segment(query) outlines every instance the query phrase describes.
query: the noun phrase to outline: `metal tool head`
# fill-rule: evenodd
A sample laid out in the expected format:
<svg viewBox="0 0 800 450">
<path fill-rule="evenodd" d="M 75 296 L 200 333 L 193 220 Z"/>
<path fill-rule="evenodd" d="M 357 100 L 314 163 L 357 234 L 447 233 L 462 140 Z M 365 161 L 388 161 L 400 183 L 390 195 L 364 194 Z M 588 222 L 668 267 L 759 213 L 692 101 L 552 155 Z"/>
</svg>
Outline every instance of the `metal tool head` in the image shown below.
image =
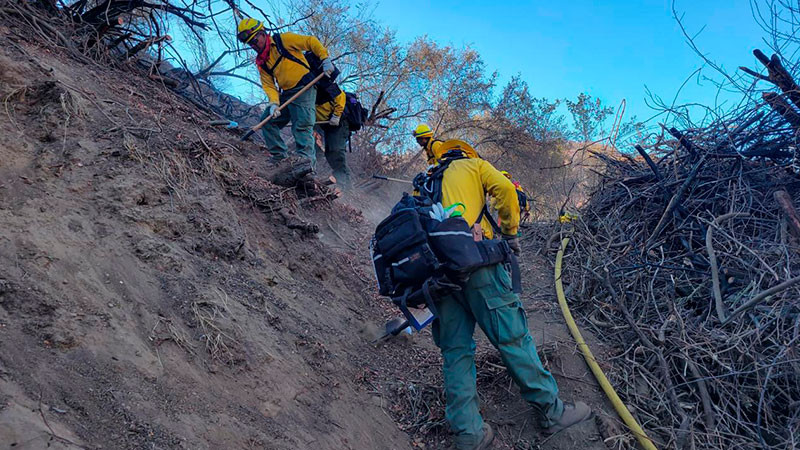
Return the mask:
<svg viewBox="0 0 800 450">
<path fill-rule="evenodd" d="M 255 130 L 251 129 L 249 129 L 243 136 L 240 140 L 241 141 L 247 141 L 255 132 Z"/>
</svg>

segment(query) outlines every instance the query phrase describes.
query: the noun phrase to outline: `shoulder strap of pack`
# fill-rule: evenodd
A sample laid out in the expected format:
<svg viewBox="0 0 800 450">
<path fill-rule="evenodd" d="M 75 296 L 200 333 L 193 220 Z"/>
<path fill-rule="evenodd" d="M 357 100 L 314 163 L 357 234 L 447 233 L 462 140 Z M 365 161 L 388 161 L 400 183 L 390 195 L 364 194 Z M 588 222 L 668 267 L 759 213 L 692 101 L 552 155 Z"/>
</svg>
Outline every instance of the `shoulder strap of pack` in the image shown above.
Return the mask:
<svg viewBox="0 0 800 450">
<path fill-rule="evenodd" d="M 459 155 L 449 155 L 449 153 L 439 160 L 440 164 L 428 175 L 426 180 L 422 187 L 420 194 L 431 199 L 433 203 L 438 203 L 442 201 L 442 185 L 444 173 L 452 161 L 463 159 L 470 159 L 459 151 Z M 496 235 L 501 233 L 501 229 L 488 210 L 488 207 L 485 203 L 475 223 L 480 223 L 485 216 Z"/>
<path fill-rule="evenodd" d="M 440 203 L 443 197 L 442 190 L 442 185 L 444 173 L 449 166 L 451 162 L 461 159 L 468 159 L 463 153 L 454 151 L 444 155 L 438 160 L 439 165 L 434 168 L 431 173 L 427 176 L 422 188 L 422 192 L 420 194 L 431 199 L 433 203 Z"/>
<path fill-rule="evenodd" d="M 442 201 L 442 183 L 444 172 L 447 168 L 452 160 L 440 160 L 439 166 L 437 166 L 429 173 L 424 182 L 420 194 L 428 198 L 434 203 L 438 203 Z"/>
<path fill-rule="evenodd" d="M 282 42 L 282 39 L 280 33 L 275 33 L 277 34 L 272 35 L 272 40 L 278 52 L 279 56 L 274 65 L 270 68 L 265 64 L 264 68 L 270 76 L 274 76 L 274 71 L 283 58 L 290 60 L 304 67 L 310 71 L 311 70 L 309 66 L 286 49 Z"/>
<path fill-rule="evenodd" d="M 475 223 L 479 225 L 485 216 L 495 234 L 499 235 L 502 233 L 499 226 L 492 216 L 488 209 L 488 207 L 485 203 L 483 208 Z"/>
</svg>

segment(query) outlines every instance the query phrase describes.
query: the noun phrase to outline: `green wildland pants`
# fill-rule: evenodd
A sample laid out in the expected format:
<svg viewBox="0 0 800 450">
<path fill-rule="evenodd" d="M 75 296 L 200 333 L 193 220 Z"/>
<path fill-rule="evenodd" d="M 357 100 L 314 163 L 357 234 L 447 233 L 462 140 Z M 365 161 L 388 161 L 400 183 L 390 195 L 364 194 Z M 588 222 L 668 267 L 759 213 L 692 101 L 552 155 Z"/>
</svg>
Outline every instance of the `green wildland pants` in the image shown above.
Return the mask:
<svg viewBox="0 0 800 450">
<path fill-rule="evenodd" d="M 282 111 L 280 116 L 267 122 L 262 128 L 262 133 L 271 156 L 276 159 L 285 159 L 289 153 L 287 147 L 280 135 L 280 130 L 291 121 L 292 125 L 292 133 L 296 143 L 296 150 L 298 154 L 311 160 L 313 168 L 316 163 L 316 157 L 314 146 L 313 132 L 315 120 L 315 110 L 316 88 L 315 85 L 298 97 Z M 281 105 L 303 87 L 299 86 L 282 92 L 280 98 Z M 265 110 L 261 120 L 267 117 L 269 110 Z"/>
<path fill-rule="evenodd" d="M 333 175 L 337 179 L 337 183 L 344 188 L 349 188 L 351 185 L 350 170 L 347 164 L 346 157 L 347 142 L 349 137 L 349 124 L 345 118 L 341 118 L 340 124 L 335 127 L 322 124 L 319 128 L 324 141 L 324 151 L 325 157 L 332 170 Z M 318 147 L 317 151 L 322 151 Z"/>
<path fill-rule="evenodd" d="M 502 264 L 482 267 L 472 274 L 464 289 L 437 301 L 438 317 L 433 323 L 432 332 L 435 343 L 441 350 L 443 361 L 443 371 L 446 399 L 446 417 L 454 434 L 457 448 L 471 448 L 481 440 L 483 421 L 479 411 L 479 401 L 476 387 L 475 344 L 473 335 L 476 322 L 493 345 L 497 348 L 510 375 L 520 389 L 522 397 L 533 406 L 542 425 L 549 426 L 563 414 L 563 403 L 558 397 L 558 389 L 554 378 L 542 365 L 527 326 L 527 320 L 518 295 L 512 292 L 510 276 Z"/>
</svg>

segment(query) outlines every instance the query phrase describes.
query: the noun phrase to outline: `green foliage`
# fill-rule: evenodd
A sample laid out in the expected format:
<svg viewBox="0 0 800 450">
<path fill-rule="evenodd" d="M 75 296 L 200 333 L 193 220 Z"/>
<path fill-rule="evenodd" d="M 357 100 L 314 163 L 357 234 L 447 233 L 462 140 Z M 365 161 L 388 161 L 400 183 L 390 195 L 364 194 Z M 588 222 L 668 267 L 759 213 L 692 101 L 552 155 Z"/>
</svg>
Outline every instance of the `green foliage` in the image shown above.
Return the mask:
<svg viewBox="0 0 800 450">
<path fill-rule="evenodd" d="M 503 90 L 503 92 L 494 109 L 494 115 L 504 118 L 527 133 L 534 139 L 541 142 L 550 142 L 564 140 L 568 134 L 567 128 L 565 124 L 564 116 L 557 112 L 562 100 L 549 101 L 545 98 L 536 98 L 531 95 L 528 84 L 518 75 L 510 80 Z"/>
<path fill-rule="evenodd" d="M 593 98 L 590 94 L 582 93 L 577 97 L 576 101 L 566 100 L 567 107 L 572 117 L 574 130 L 573 137 L 584 143 L 588 143 L 594 141 L 598 135 L 602 133 L 602 128 L 605 121 L 614 111 L 611 107 L 604 106 L 599 98 Z"/>
</svg>

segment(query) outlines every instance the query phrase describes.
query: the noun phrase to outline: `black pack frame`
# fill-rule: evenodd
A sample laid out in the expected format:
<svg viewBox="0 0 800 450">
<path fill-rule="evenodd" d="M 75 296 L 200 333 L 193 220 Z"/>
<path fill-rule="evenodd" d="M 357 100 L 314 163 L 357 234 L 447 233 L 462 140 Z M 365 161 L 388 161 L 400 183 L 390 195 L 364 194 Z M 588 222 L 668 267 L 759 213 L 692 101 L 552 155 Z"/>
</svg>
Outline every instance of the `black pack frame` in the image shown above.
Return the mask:
<svg viewBox="0 0 800 450">
<path fill-rule="evenodd" d="M 431 210 L 429 198 L 411 197 L 406 194 L 394 209 L 392 214 L 379 224 L 370 246 L 372 257 L 380 294 L 391 298 L 394 304 L 398 306 L 410 323 L 415 323 L 409 308 L 427 307 L 433 315 L 437 315 L 435 300 L 460 291 L 472 272 L 481 267 L 500 263 L 509 264 L 515 292 L 520 292 L 519 270 L 513 270 L 516 260 L 507 242 L 500 240 L 475 241 L 469 224 L 462 217 L 451 217 L 440 221 L 429 216 Z"/>
</svg>

